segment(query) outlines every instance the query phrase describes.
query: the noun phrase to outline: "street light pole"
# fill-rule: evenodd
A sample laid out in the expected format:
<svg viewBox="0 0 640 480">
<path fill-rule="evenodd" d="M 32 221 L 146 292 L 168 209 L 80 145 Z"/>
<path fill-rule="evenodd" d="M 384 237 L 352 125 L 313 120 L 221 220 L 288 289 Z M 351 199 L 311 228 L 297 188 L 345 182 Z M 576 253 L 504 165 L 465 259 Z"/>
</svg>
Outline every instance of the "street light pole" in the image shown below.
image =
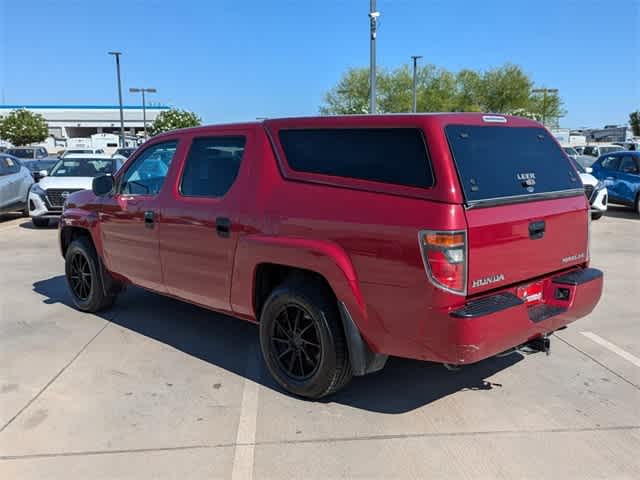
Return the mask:
<svg viewBox="0 0 640 480">
<path fill-rule="evenodd" d="M 532 93 L 542 93 L 543 95 L 543 110 L 542 115 L 543 117 L 542 122 L 545 127 L 546 125 L 546 117 L 547 111 L 546 113 L 547 101 L 547 95 L 548 93 L 557 94 L 559 90 L 555 88 L 540 88 L 538 89 L 534 89 L 533 88 Z"/>
<path fill-rule="evenodd" d="M 416 93 L 417 85 L 417 63 L 418 59 L 422 58 L 422 56 L 411 56 L 413 63 L 413 72 L 412 105 L 412 112 L 417 112 L 417 91 Z"/>
<path fill-rule="evenodd" d="M 146 111 L 146 102 L 145 93 L 155 93 L 158 91 L 154 88 L 130 88 L 128 92 L 135 93 L 142 93 L 143 120 L 144 138 L 147 139 L 147 134 Z"/>
<path fill-rule="evenodd" d="M 380 15 L 380 12 L 376 11 L 376 0 L 370 0 L 370 10 L 369 14 L 370 24 L 370 110 L 371 115 L 376 113 L 376 49 L 377 25 L 377 20 Z"/>
<path fill-rule="evenodd" d="M 121 52 L 113 51 L 108 53 L 109 55 L 113 55 L 116 60 L 117 79 L 118 87 L 119 104 L 120 118 L 120 137 L 121 147 L 125 147 L 124 117 L 123 112 L 123 107 L 122 90 L 120 68 L 120 58 Z"/>
</svg>

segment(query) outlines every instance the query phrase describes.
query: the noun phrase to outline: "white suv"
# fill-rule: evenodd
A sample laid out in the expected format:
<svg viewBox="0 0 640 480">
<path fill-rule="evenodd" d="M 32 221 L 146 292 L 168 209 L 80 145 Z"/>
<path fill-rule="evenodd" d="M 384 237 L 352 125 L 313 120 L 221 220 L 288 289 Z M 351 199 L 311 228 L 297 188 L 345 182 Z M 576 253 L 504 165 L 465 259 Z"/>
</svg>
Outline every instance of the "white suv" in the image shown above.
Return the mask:
<svg viewBox="0 0 640 480">
<path fill-rule="evenodd" d="M 35 227 L 43 227 L 48 225 L 51 218 L 57 218 L 61 215 L 65 201 L 73 192 L 92 188 L 92 181 L 94 177 L 106 174 L 114 174 L 123 164 L 123 160 L 103 155 L 86 155 L 70 154 L 58 161 L 49 174 L 38 183 L 33 185 L 29 192 L 29 213 Z"/>
</svg>

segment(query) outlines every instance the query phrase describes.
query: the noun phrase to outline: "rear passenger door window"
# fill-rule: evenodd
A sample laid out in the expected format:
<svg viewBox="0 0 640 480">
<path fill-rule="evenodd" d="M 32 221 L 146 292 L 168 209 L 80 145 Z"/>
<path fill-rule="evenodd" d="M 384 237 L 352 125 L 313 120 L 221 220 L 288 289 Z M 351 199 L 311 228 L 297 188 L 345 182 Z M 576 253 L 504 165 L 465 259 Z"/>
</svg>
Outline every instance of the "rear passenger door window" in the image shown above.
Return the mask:
<svg viewBox="0 0 640 480">
<path fill-rule="evenodd" d="M 146 149 L 134 162 L 125 173 L 120 186 L 120 193 L 127 195 L 148 195 L 153 196 L 159 193 L 163 185 L 176 151 L 178 142 L 174 140 L 157 144 Z"/>
<path fill-rule="evenodd" d="M 183 196 L 216 198 L 223 197 L 229 190 L 236 180 L 245 149 L 246 141 L 245 136 L 221 136 L 217 137 L 203 137 L 194 139 L 187 157 L 180 185 L 180 191 Z"/>
<path fill-rule="evenodd" d="M 619 169 L 622 173 L 634 174 L 638 174 L 638 166 L 635 160 L 632 156 L 629 155 L 622 157 L 620 164 Z"/>
</svg>

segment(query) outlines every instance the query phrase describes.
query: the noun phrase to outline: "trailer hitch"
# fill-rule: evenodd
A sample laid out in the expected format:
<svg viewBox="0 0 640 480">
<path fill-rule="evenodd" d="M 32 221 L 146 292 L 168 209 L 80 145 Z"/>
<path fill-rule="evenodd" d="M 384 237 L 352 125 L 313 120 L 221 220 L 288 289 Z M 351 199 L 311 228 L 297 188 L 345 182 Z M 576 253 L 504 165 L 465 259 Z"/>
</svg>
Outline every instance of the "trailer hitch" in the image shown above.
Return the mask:
<svg viewBox="0 0 640 480">
<path fill-rule="evenodd" d="M 527 342 L 517 349 L 525 353 L 545 352 L 547 356 L 550 354 L 550 339 L 548 335 L 537 337 Z"/>
</svg>

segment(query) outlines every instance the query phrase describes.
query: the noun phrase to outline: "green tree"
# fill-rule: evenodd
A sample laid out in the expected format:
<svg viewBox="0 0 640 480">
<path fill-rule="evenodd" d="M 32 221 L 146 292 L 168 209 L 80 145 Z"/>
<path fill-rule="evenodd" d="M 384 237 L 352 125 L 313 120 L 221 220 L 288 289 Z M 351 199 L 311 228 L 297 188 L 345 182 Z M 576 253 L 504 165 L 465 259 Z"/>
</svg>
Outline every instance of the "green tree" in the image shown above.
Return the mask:
<svg viewBox="0 0 640 480">
<path fill-rule="evenodd" d="M 495 113 L 508 113 L 514 110 L 528 107 L 531 90 L 533 83 L 520 67 L 512 64 L 506 64 L 504 65 L 487 71 L 483 73 L 479 95 L 479 99 L 484 111 Z"/>
<path fill-rule="evenodd" d="M 634 112 L 633 112 L 629 115 L 630 123 L 631 128 L 634 136 L 639 137 L 640 137 L 640 111 L 636 111 Z"/>
<path fill-rule="evenodd" d="M 541 122 L 547 126 L 553 127 L 557 127 L 559 119 L 567 114 L 563 107 L 563 102 L 557 92 L 550 92 L 546 93 L 540 92 L 530 93 L 529 103 L 526 109 L 530 112 L 531 116 L 529 117 Z"/>
<path fill-rule="evenodd" d="M 161 112 L 149 128 L 150 135 L 154 136 L 164 132 L 182 128 L 194 127 L 201 125 L 201 120 L 198 115 L 190 111 L 172 108 Z"/>
<path fill-rule="evenodd" d="M 46 139 L 49 133 L 47 124 L 42 116 L 25 109 L 17 109 L 10 112 L 0 123 L 0 138 L 7 140 L 16 146 L 27 145 L 33 143 L 41 142 Z"/>
<path fill-rule="evenodd" d="M 416 76 L 417 108 L 419 112 L 464 111 L 477 112 L 481 111 L 525 116 L 533 119 L 555 121 L 566 113 L 563 107 L 562 99 L 556 94 L 548 94 L 546 100 L 539 95 L 532 93 L 533 82 L 520 67 L 512 64 L 505 65 L 482 72 L 464 69 L 456 73 L 431 65 L 425 65 L 419 68 Z M 369 103 L 369 70 L 365 68 L 349 69 L 334 88 L 326 94 L 320 110 L 321 114 L 357 114 L 368 113 Z M 379 113 L 406 112 L 411 111 L 412 99 L 413 77 L 411 69 L 406 65 L 392 71 L 379 69 L 377 80 L 377 102 Z"/>
<path fill-rule="evenodd" d="M 335 86 L 325 94 L 324 101 L 324 105 L 320 109 L 320 113 L 324 115 L 355 114 L 369 113 L 369 69 L 365 68 L 351 68 L 345 73 L 336 86 Z"/>
</svg>

